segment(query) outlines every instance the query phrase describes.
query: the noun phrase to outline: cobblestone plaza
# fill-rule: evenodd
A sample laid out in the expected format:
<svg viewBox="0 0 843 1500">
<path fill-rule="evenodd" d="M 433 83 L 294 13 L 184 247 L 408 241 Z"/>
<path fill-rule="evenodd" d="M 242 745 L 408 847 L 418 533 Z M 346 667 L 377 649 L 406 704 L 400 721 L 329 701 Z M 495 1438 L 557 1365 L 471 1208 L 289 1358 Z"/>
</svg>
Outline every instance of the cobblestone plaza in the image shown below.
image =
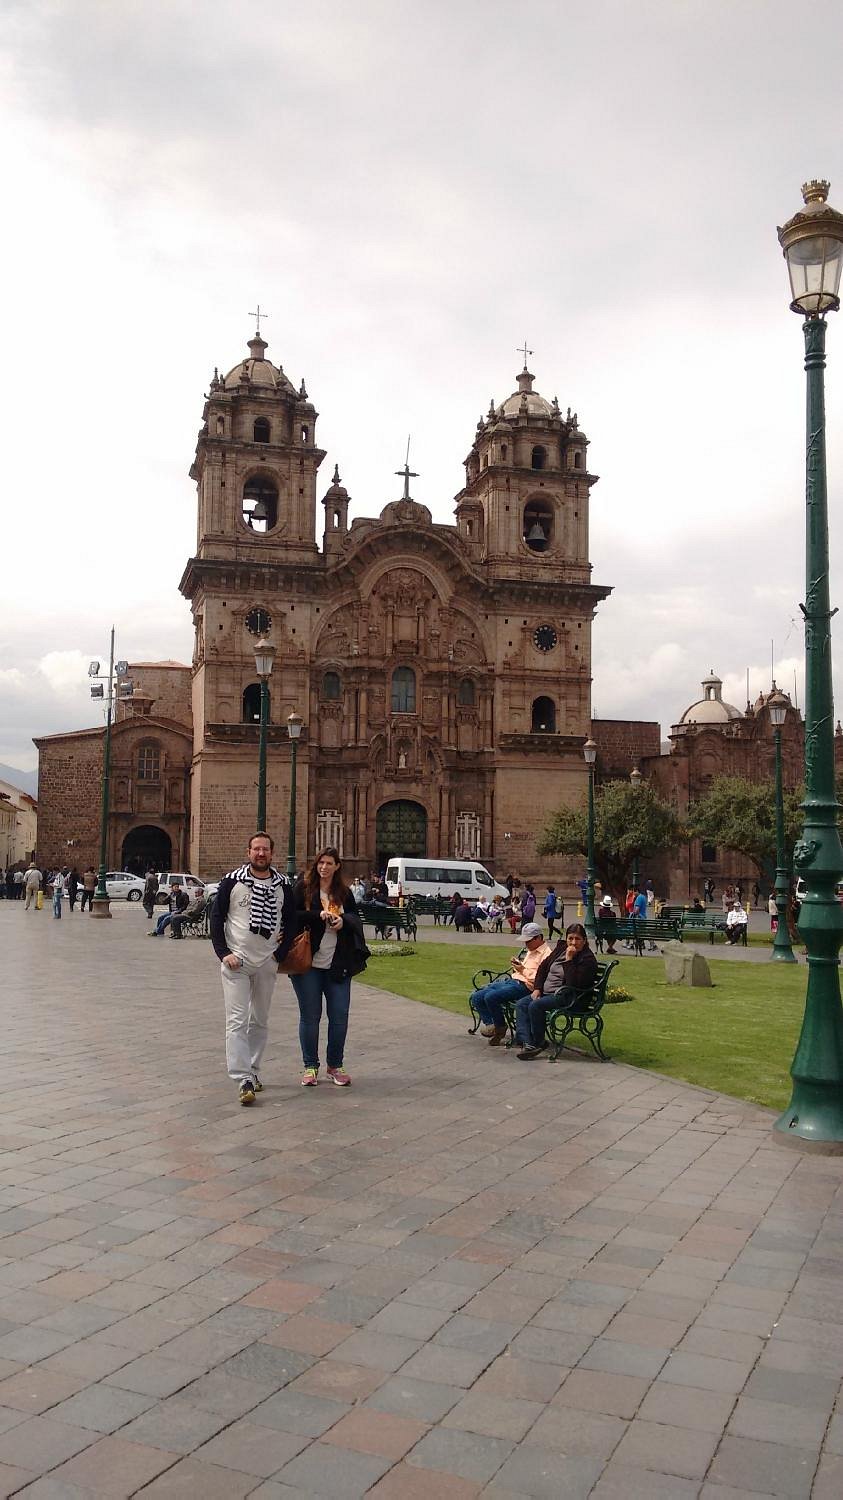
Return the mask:
<svg viewBox="0 0 843 1500">
<path fill-rule="evenodd" d="M 207 942 L 148 942 L 142 913 L 124 904 L 107 924 L 0 903 L 5 1029 L 0 1157 L 0 1494 L 59 1500 L 90 1496 L 377 1497 L 389 1500 L 595 1496 L 595 1500 L 731 1500 L 768 1495 L 837 1500 L 843 1491 L 843 1160 L 801 1156 L 773 1142 L 768 1112 L 632 1068 L 574 1058 L 528 1069 L 469 1035 L 458 1017 L 354 983 L 348 1062 L 353 1088 L 300 1089 L 294 998 L 285 978 L 277 986 L 263 1092 L 255 1109 L 241 1110 L 224 1070 L 221 1000 L 215 960 Z"/>
</svg>

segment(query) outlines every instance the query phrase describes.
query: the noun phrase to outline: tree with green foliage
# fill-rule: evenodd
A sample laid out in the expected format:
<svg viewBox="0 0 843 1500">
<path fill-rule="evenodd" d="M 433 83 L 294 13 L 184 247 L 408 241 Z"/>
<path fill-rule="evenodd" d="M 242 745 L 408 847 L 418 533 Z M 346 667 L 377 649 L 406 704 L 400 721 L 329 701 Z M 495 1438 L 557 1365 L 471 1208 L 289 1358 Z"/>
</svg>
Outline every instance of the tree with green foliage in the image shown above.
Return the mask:
<svg viewBox="0 0 843 1500">
<path fill-rule="evenodd" d="M 706 794 L 689 811 L 689 832 L 691 836 L 741 853 L 754 864 L 760 876 L 770 879 L 776 862 L 775 782 L 771 780 L 754 782 L 738 776 L 722 776 L 713 780 Z M 800 807 L 802 788 L 784 792 L 784 822 L 787 866 L 791 867 L 793 846 L 802 829 L 803 817 Z"/>
<path fill-rule="evenodd" d="M 595 788 L 594 842 L 595 846 L 595 873 L 604 890 L 622 899 L 629 886 L 634 862 L 674 847 L 688 836 L 672 807 L 661 799 L 646 780 L 637 788 L 627 781 L 609 781 Z M 540 855 L 570 855 L 587 853 L 587 809 L 562 806 L 551 818 L 538 840 L 537 850 Z"/>
</svg>

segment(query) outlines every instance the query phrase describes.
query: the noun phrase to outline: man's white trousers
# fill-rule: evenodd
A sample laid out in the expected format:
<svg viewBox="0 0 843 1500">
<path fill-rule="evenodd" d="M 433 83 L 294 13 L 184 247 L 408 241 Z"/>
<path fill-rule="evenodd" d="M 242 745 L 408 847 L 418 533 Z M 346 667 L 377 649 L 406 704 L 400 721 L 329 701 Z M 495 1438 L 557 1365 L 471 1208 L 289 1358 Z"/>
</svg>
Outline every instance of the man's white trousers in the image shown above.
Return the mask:
<svg viewBox="0 0 843 1500">
<path fill-rule="evenodd" d="M 253 1079 L 259 1068 L 267 1044 L 269 1011 L 277 972 L 275 961 L 271 959 L 252 972 L 241 967 L 235 971 L 222 963 L 220 967 L 226 1022 L 226 1057 L 229 1076 L 238 1083 Z"/>
</svg>

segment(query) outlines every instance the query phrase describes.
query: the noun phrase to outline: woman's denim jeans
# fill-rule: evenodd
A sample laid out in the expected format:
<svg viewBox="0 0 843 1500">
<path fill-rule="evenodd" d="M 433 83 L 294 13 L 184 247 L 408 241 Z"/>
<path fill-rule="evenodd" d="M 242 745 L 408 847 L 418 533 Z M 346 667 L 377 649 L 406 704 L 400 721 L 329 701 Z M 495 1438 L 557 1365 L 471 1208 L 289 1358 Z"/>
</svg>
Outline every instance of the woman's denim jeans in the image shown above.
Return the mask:
<svg viewBox="0 0 843 1500">
<path fill-rule="evenodd" d="M 304 1067 L 319 1067 L 319 1034 L 322 1011 L 322 1000 L 324 996 L 328 1019 L 327 1054 L 326 1061 L 329 1068 L 342 1068 L 349 1013 L 351 978 L 333 979 L 328 970 L 311 969 L 302 974 L 289 976 L 298 1000 L 300 1014 L 299 1035 Z"/>
</svg>

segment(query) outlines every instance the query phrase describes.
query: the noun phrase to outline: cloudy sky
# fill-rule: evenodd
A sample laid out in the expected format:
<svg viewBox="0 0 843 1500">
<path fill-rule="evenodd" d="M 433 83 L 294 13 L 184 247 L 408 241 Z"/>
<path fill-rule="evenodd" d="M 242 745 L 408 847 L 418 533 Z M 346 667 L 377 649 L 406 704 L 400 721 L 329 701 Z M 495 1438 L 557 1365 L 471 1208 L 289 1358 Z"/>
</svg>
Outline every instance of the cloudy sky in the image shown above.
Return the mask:
<svg viewBox="0 0 843 1500">
<path fill-rule="evenodd" d="M 374 514 L 398 492 L 397 470 L 411 431 L 415 497 L 448 523 L 478 415 L 513 390 L 525 337 L 538 390 L 575 409 L 591 441 L 593 577 L 615 587 L 594 624 L 594 714 L 676 720 L 713 666 L 737 705 L 769 684 L 771 640 L 779 683 L 802 694 L 799 602 L 803 595 L 804 404 L 801 327 L 791 312 L 775 227 L 798 209 L 802 180 L 825 175 L 843 209 L 839 68 L 843 23 L 839 0 L 807 0 L 802 10 L 771 0 L 355 0 L 238 0 L 4 0 L 1 25 L 2 241 L 4 562 L 0 636 L 0 762 L 35 765 L 31 736 L 95 723 L 85 672 L 116 621 L 120 656 L 190 658 L 189 612 L 176 587 L 195 538 L 195 498 L 188 472 L 210 373 L 243 357 L 256 301 L 268 310 L 269 355 L 307 387 L 319 411 L 325 488 L 337 460 L 356 514 Z M 828 394 L 832 560 L 843 552 L 843 319 L 830 320 Z M 801 40 L 814 37 L 807 66 Z"/>
</svg>

